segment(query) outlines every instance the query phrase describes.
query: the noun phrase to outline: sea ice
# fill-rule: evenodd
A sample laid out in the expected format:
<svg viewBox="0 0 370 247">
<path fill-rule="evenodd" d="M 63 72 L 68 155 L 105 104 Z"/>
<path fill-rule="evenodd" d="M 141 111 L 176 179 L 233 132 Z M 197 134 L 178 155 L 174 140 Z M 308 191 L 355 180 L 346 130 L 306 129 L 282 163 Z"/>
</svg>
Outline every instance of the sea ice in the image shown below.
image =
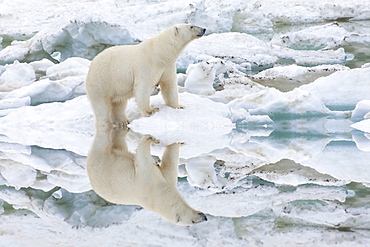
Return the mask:
<svg viewBox="0 0 370 247">
<path fill-rule="evenodd" d="M 7 109 L 16 108 L 30 104 L 34 105 L 47 102 L 64 101 L 72 98 L 77 95 L 86 94 L 85 83 L 84 84 L 90 61 L 85 59 L 76 57 L 77 58 L 71 58 L 59 64 L 54 64 L 45 59 L 38 62 L 33 62 L 29 64 L 16 62 L 10 65 L 5 66 L 4 71 L 0 77 L 3 76 L 5 82 L 4 87 L 10 83 L 14 86 L 11 87 L 7 86 L 8 90 L 4 89 L 2 93 L 0 93 L 0 109 L 4 110 Z M 36 81 L 36 75 L 37 73 L 40 77 Z M 23 72 L 22 68 L 27 68 L 27 70 Z M 16 75 L 11 76 L 11 73 L 16 73 Z M 15 99 L 22 99 L 20 102 Z M 17 83 L 11 83 L 16 80 Z M 6 80 L 10 75 L 11 78 Z M 18 83 L 19 86 L 14 88 Z M 3 111 L 5 116 L 6 112 Z"/>
<path fill-rule="evenodd" d="M 227 33 L 211 34 L 193 42 L 186 48 L 177 61 L 178 68 L 182 69 L 186 69 L 190 64 L 208 60 L 212 58 L 221 58 L 232 62 L 239 65 L 245 70 L 261 70 L 271 67 L 280 60 L 291 60 L 300 65 L 304 65 L 339 64 L 344 64 L 346 58 L 345 49 L 316 51 L 314 50 L 295 50 L 281 46 L 273 45 L 267 43 L 251 35 L 243 33 L 232 33 Z"/>
<path fill-rule="evenodd" d="M 13 62 L 15 63 L 9 65 L 5 65 L 1 72 L 0 73 L 0 93 L 1 91 L 0 97 L 5 94 L 4 93 L 4 92 L 8 92 L 31 84 L 36 80 L 36 77 L 35 72 L 32 66 L 26 63 L 20 63 L 17 61 Z"/>
<path fill-rule="evenodd" d="M 192 93 L 202 95 L 211 95 L 215 93 L 215 90 L 213 86 L 214 82 L 216 76 L 227 71 L 227 66 L 223 60 L 219 59 L 210 59 L 208 61 L 191 65 L 186 70 L 187 77 L 184 83 L 186 91 Z"/>
<path fill-rule="evenodd" d="M 321 99 L 326 106 L 332 109 L 344 109 L 353 110 L 359 101 L 369 99 L 370 83 L 369 85 L 370 75 L 370 68 L 359 68 L 346 71 L 339 71 L 332 74 L 326 77 L 319 78 L 312 83 L 304 85 L 299 88 L 312 93 Z"/>
<path fill-rule="evenodd" d="M 300 66 L 293 64 L 294 65 L 282 66 L 276 66 L 272 68 L 264 70 L 257 74 L 249 77 L 250 79 L 263 85 L 273 87 L 278 89 L 281 91 L 289 91 L 304 84 L 310 83 L 321 77 L 327 76 L 337 71 L 345 70 L 349 70 L 349 68 L 341 65 L 323 65 L 312 67 L 308 67 Z"/>
<path fill-rule="evenodd" d="M 369 241 L 368 231 L 370 219 L 368 197 L 362 193 L 370 186 L 368 167 L 370 145 L 369 64 L 356 69 L 348 69 L 361 66 L 369 55 L 369 28 L 365 20 L 370 18 L 370 3 L 366 1 L 299 0 L 265 1 L 216 0 L 118 1 L 44 1 L 0 0 L 0 43 L 0 185 L 0 213 L 1 243 L 8 246 L 95 245 L 170 245 L 196 246 L 291 245 L 366 245 Z M 92 57 L 110 45 L 133 44 L 154 36 L 169 26 L 182 22 L 189 22 L 207 28 L 207 35 L 189 45 L 177 62 L 180 71 L 188 70 L 186 75 L 179 73 L 180 103 L 185 109 L 174 109 L 166 107 L 160 95 L 151 96 L 151 104 L 161 110 L 150 117 L 143 117 L 138 113 L 135 101 L 131 100 L 127 108 L 131 129 L 137 132 L 130 136 L 129 148 L 134 151 L 139 135 L 150 134 L 162 142 L 152 147 L 152 156 L 158 156 L 166 144 L 181 142 L 179 164 L 185 179 L 179 179 L 178 189 L 191 206 L 208 213 L 209 221 L 189 228 L 175 226 L 153 213 L 135 206 L 112 205 L 99 198 L 91 189 L 85 168 L 87 154 L 94 137 L 94 117 L 87 99 L 84 80 Z M 206 85 L 206 92 L 201 90 L 202 82 Z"/>
<path fill-rule="evenodd" d="M 322 26 L 316 26 L 305 29 L 296 32 L 286 33 L 279 36 L 277 34 L 272 41 L 273 44 L 278 44 L 282 46 L 286 46 L 293 49 L 300 50 L 307 49 L 311 50 L 328 49 L 332 49 L 342 45 L 346 37 L 347 37 L 351 34 L 338 23 L 334 21 L 334 23 L 327 24 Z"/>
<path fill-rule="evenodd" d="M 257 68 L 270 67 L 276 62 L 278 58 L 271 54 L 271 49 L 266 42 L 254 37 L 254 36 L 243 33 L 221 33 L 219 34 L 214 34 L 208 35 L 201 39 L 196 40 L 189 45 L 180 56 L 177 62 L 178 68 L 187 68 L 189 64 L 207 60 L 213 57 L 225 59 L 238 64 L 250 64 L 247 67 Z"/>
<path fill-rule="evenodd" d="M 370 100 L 361 100 L 363 101 L 359 101 L 356 106 L 352 113 L 351 120 L 355 122 L 356 121 L 363 120 L 369 118 L 370 118 Z"/>
<path fill-rule="evenodd" d="M 253 115 L 269 115 L 273 120 L 275 115 L 283 114 L 302 115 L 326 115 L 330 114 L 330 111 L 316 95 L 312 93 L 298 89 L 285 93 L 276 90 L 270 89 L 266 89 L 266 90 L 252 95 L 248 95 L 242 98 L 236 99 L 228 104 L 235 109 L 243 108 L 248 110 Z"/>
</svg>

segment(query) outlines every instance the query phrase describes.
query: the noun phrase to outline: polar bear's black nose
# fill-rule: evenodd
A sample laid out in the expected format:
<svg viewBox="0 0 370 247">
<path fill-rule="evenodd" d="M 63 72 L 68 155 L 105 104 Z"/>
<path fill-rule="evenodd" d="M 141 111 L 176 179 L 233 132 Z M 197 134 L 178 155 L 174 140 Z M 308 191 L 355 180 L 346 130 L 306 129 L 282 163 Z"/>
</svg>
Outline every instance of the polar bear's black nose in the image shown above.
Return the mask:
<svg viewBox="0 0 370 247">
<path fill-rule="evenodd" d="M 200 213 L 198 214 L 202 219 L 203 221 L 207 221 L 207 218 L 205 214 L 204 213 Z"/>
<path fill-rule="evenodd" d="M 206 31 L 206 29 L 204 28 L 202 29 L 201 30 L 198 35 L 199 37 L 204 35 Z"/>
</svg>

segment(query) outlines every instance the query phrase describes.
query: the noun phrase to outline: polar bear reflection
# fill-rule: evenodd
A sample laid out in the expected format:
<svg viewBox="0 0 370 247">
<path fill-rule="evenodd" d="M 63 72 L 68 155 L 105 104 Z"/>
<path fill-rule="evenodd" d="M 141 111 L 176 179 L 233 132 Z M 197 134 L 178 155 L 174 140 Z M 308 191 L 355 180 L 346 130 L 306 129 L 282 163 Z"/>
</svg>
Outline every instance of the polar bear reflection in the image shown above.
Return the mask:
<svg viewBox="0 0 370 247">
<path fill-rule="evenodd" d="M 150 146 L 152 142 L 156 142 L 156 140 L 148 136 L 142 137 L 135 154 L 129 152 L 126 141 L 127 130 L 121 129 L 110 129 L 97 131 L 93 145 L 89 153 L 87 163 L 87 169 L 91 184 L 96 193 L 108 201 L 118 204 L 133 205 L 139 205 L 149 210 L 159 213 L 169 220 L 180 225 L 190 225 L 207 220 L 206 216 L 202 213 L 191 208 L 180 195 L 176 187 L 177 183 L 177 165 L 179 157 L 179 144 L 177 143 L 167 146 L 162 158 L 162 162 L 160 166 L 156 164 L 150 153 Z"/>
</svg>

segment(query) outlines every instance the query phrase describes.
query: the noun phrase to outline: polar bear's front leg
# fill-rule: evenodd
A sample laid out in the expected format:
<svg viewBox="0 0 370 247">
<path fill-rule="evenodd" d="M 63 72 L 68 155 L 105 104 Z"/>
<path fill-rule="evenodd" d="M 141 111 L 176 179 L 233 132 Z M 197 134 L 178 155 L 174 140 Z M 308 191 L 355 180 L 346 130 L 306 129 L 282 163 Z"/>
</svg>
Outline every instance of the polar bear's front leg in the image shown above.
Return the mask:
<svg viewBox="0 0 370 247">
<path fill-rule="evenodd" d="M 159 83 L 161 90 L 162 96 L 167 106 L 168 106 L 179 109 L 184 107 L 179 106 L 178 94 L 177 79 L 176 68 L 175 64 L 169 67 L 163 74 L 161 78 Z"/>
<path fill-rule="evenodd" d="M 171 186 L 176 187 L 177 187 L 178 170 L 179 156 L 179 147 L 183 144 L 178 143 L 174 143 L 172 144 L 167 146 L 165 152 L 163 153 L 162 160 L 160 168 L 161 171 L 163 176 Z"/>
<path fill-rule="evenodd" d="M 135 164 L 137 169 L 139 173 L 140 171 L 141 176 L 145 176 L 149 177 L 155 175 L 149 172 L 148 173 L 148 169 L 153 169 L 153 167 L 156 167 L 156 163 L 151 155 L 151 144 L 154 143 L 158 144 L 159 142 L 160 141 L 148 135 L 142 137 L 136 151 L 136 160 Z"/>
</svg>

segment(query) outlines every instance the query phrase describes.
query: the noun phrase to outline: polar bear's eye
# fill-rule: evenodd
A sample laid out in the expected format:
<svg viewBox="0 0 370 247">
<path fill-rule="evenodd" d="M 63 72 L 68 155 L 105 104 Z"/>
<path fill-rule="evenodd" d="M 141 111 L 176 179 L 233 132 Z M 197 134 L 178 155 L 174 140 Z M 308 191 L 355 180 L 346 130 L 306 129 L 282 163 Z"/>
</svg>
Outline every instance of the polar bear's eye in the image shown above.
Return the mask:
<svg viewBox="0 0 370 247">
<path fill-rule="evenodd" d="M 195 27 L 193 26 L 189 27 L 192 29 Z"/>
</svg>

